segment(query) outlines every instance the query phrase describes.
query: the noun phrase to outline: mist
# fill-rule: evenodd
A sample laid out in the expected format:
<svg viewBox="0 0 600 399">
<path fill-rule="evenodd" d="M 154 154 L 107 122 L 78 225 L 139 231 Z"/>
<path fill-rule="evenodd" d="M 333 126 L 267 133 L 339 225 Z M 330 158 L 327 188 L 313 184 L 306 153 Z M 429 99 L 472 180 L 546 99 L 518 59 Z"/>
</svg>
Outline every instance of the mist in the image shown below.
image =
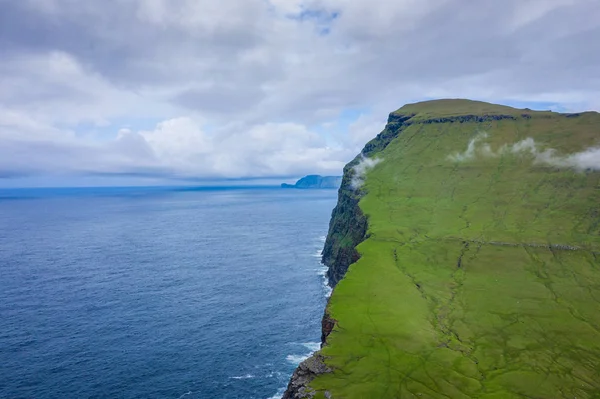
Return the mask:
<svg viewBox="0 0 600 399">
<path fill-rule="evenodd" d="M 450 154 L 447 159 L 456 162 L 465 162 L 473 160 L 477 158 L 491 158 L 509 154 L 519 155 L 523 156 L 528 155 L 533 157 L 533 164 L 552 166 L 564 168 L 572 168 L 578 170 L 600 170 L 600 147 L 591 147 L 579 152 L 568 154 L 560 154 L 556 149 L 550 148 L 545 148 L 530 137 L 513 144 L 506 144 L 500 147 L 497 151 L 493 151 L 488 143 L 481 143 L 488 137 L 488 133 L 481 133 L 470 140 L 465 151 L 461 153 Z"/>
<path fill-rule="evenodd" d="M 361 154 L 361 159 L 358 164 L 353 167 L 352 169 L 354 173 L 351 182 L 351 187 L 355 190 L 361 188 L 364 183 L 364 179 L 367 171 L 372 168 L 384 159 L 378 158 L 368 158 Z"/>
</svg>

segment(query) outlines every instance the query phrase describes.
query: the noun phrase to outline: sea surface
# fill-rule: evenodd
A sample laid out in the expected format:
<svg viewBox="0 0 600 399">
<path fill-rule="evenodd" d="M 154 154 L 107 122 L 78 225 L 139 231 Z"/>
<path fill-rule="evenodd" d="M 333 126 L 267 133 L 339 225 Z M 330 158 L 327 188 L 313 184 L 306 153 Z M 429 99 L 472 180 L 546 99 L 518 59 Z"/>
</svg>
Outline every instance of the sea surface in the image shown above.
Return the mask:
<svg viewBox="0 0 600 399">
<path fill-rule="evenodd" d="M 279 398 L 297 364 L 319 347 L 320 321 L 328 292 L 320 256 L 337 190 L 289 190 L 270 188 L 229 188 L 207 189 L 163 188 L 83 188 L 75 189 L 42 189 L 0 190 L 0 398 L 261 398 Z"/>
</svg>

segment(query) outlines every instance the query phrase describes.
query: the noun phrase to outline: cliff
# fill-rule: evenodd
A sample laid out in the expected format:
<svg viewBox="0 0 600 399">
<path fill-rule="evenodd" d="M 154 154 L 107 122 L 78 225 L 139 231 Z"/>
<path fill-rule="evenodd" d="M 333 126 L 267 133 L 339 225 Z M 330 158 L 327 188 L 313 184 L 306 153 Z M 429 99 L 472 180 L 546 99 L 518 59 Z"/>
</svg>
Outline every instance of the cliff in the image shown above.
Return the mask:
<svg viewBox="0 0 600 399">
<path fill-rule="evenodd" d="M 407 105 L 390 114 L 386 127 L 345 169 L 323 254 L 330 284 L 335 288 L 322 320 L 322 349 L 298 367 L 283 398 L 347 398 L 428 397 L 433 398 L 562 397 L 594 398 L 600 391 L 600 315 L 600 303 L 593 292 L 600 284 L 600 184 L 599 115 L 595 113 L 563 114 L 525 110 L 466 100 L 442 100 Z M 369 170 L 359 167 L 365 158 L 382 160 Z M 357 174 L 363 174 L 361 184 L 356 184 Z"/>
<path fill-rule="evenodd" d="M 391 114 L 384 130 L 366 144 L 361 153 L 345 166 L 341 184 L 338 193 L 338 202 L 333 211 L 324 248 L 322 261 L 328 268 L 327 274 L 330 286 L 334 287 L 342 279 L 350 265 L 358 260 L 359 255 L 355 247 L 366 238 L 367 222 L 358 204 L 361 196 L 365 193 L 361 190 L 357 190 L 351 185 L 356 173 L 354 169 L 364 157 L 370 157 L 385 149 L 390 142 L 401 133 L 410 116 Z"/>
<path fill-rule="evenodd" d="M 342 178 L 341 176 L 328 176 L 312 175 L 308 175 L 298 180 L 294 185 L 284 183 L 280 185 L 283 188 L 312 189 L 335 189 L 339 188 Z"/>
<path fill-rule="evenodd" d="M 402 130 L 404 124 L 410 117 L 402 115 L 398 116 L 390 114 L 385 129 L 365 145 L 361 153 L 345 166 L 338 194 L 338 201 L 332 212 L 328 233 L 322 255 L 322 261 L 328 268 L 327 274 L 329 285 L 334 288 L 344 276 L 349 266 L 358 260 L 360 256 L 356 248 L 366 237 L 367 229 L 367 219 L 359 207 L 359 200 L 365 192 L 352 186 L 352 181 L 356 174 L 355 168 L 363 157 L 369 157 L 384 149 Z M 282 399 L 293 399 L 312 398 L 316 392 L 307 386 L 316 376 L 332 371 L 324 364 L 324 357 L 317 353 L 300 364 L 292 376 Z M 328 335 L 332 332 L 336 322 L 326 308 L 322 320 L 321 346 L 325 346 Z"/>
</svg>

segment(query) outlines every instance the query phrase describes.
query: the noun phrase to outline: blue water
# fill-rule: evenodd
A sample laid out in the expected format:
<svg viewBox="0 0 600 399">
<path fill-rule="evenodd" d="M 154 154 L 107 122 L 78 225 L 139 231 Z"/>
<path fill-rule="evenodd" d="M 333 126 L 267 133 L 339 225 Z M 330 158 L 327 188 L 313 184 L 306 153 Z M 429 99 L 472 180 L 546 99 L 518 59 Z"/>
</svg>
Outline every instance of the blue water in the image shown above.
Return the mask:
<svg viewBox="0 0 600 399">
<path fill-rule="evenodd" d="M 280 396 L 296 364 L 318 346 L 321 317 L 327 294 L 319 257 L 336 197 L 335 190 L 304 191 L 260 188 L 202 190 L 131 188 L 125 189 L 0 190 L 0 398 L 267 398 Z"/>
</svg>

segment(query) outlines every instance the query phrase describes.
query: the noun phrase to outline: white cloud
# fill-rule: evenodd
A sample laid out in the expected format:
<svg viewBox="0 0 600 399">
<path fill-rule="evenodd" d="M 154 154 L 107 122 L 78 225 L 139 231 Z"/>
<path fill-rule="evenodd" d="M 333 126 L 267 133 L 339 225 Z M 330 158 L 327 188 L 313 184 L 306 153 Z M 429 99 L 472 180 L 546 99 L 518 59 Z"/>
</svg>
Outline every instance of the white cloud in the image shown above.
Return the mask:
<svg viewBox="0 0 600 399">
<path fill-rule="evenodd" d="M 0 170 L 5 171 L 4 176 L 43 173 L 83 173 L 153 175 L 174 178 L 244 177 L 293 176 L 311 173 L 338 174 L 351 154 L 345 149 L 327 147 L 320 136 L 301 125 L 290 123 L 273 123 L 251 126 L 246 129 L 234 128 L 228 131 L 206 133 L 200 123 L 191 118 L 181 117 L 160 122 L 153 130 L 136 132 L 129 129 L 120 129 L 112 139 L 100 142 L 77 136 L 68 131 L 53 130 L 47 131 L 25 121 L 20 126 L 20 132 L 27 131 L 24 135 L 11 135 L 0 126 L 0 139 L 4 144 L 0 149 Z"/>
<path fill-rule="evenodd" d="M 534 157 L 534 163 L 560 167 L 567 167 L 579 170 L 584 170 L 588 169 L 595 170 L 600 170 L 600 147 L 592 147 L 576 153 L 563 155 L 559 154 L 557 150 L 550 148 L 543 149 L 530 137 L 511 146 L 508 146 L 500 150 L 507 150 L 513 153 L 530 154 Z"/>
<path fill-rule="evenodd" d="M 591 147 L 579 152 L 571 154 L 560 154 L 557 150 L 550 148 L 544 148 L 537 143 L 530 137 L 513 144 L 506 144 L 502 146 L 495 151 L 492 150 L 489 144 L 481 142 L 488 137 L 487 133 L 481 133 L 469 141 L 467 148 L 464 152 L 449 155 L 448 159 L 455 162 L 466 162 L 474 160 L 478 157 L 483 158 L 494 158 L 509 154 L 520 156 L 526 155 L 531 156 L 534 164 L 553 166 L 563 168 L 572 168 L 578 170 L 584 170 L 589 169 L 596 170 L 600 170 L 600 147 Z"/>
<path fill-rule="evenodd" d="M 488 133 L 478 133 L 474 138 L 470 140 L 465 151 L 461 153 L 457 153 L 449 155 L 448 158 L 449 160 L 457 162 L 462 162 L 472 160 L 477 156 L 477 153 L 485 154 L 490 156 L 491 152 L 488 145 L 484 145 L 477 147 L 479 143 L 488 137 Z"/>
<path fill-rule="evenodd" d="M 108 124 L 110 119 L 122 117 L 135 118 L 155 111 L 170 112 L 172 108 L 138 92 L 129 91 L 114 85 L 100 74 L 88 69 L 74 56 L 65 52 L 52 50 L 33 54 L 20 54 L 6 60 L 0 66 L 0 107 L 9 108 L 18 113 L 27 114 L 29 119 L 35 119 L 49 127 L 56 125 L 75 125 L 83 122 L 104 125 Z"/>
<path fill-rule="evenodd" d="M 180 118 L 161 123 L 153 132 L 140 132 L 152 148 L 163 165 L 168 165 L 175 170 L 187 175 L 231 177 L 241 177 L 280 175 L 295 175 L 309 173 L 339 173 L 348 155 L 344 150 L 327 147 L 320 136 L 301 125 L 292 123 L 270 123 L 243 128 L 236 127 L 229 131 L 210 134 L 205 133 L 189 118 Z"/>
<path fill-rule="evenodd" d="M 352 179 L 350 185 L 355 191 L 363 186 L 367 171 L 375 166 L 380 163 L 384 159 L 380 158 L 368 158 L 361 154 L 360 162 L 352 168 L 353 172 Z"/>
<path fill-rule="evenodd" d="M 564 160 L 565 163 L 579 169 L 587 169 L 600 170 L 600 147 L 596 147 L 594 148 L 590 148 L 586 150 L 566 157 Z"/>
<path fill-rule="evenodd" d="M 8 158 L 0 161 L 6 173 L 44 163 L 44 170 L 62 169 L 98 172 L 166 169 L 180 173 L 259 175 L 341 170 L 340 165 L 351 159 L 364 143 L 384 128 L 386 114 L 408 102 L 434 97 L 466 97 L 491 101 L 546 101 L 570 110 L 599 107 L 600 85 L 596 69 L 600 62 L 600 3 L 593 0 L 520 0 L 468 2 L 464 0 L 377 0 L 369 2 L 354 0 L 104 0 L 100 8 L 98 1 L 50 0 L 0 0 L 2 35 L 0 49 L 0 150 L 31 143 L 19 153 L 32 159 L 27 163 Z M 320 125 L 337 125 L 339 114 L 348 109 L 364 110 L 343 135 L 325 141 L 314 133 Z M 105 154 L 109 142 L 118 147 L 113 157 Z M 116 132 L 125 125 L 132 131 L 116 138 Z M 69 148 L 69 157 L 55 155 Z M 165 121 L 151 129 L 156 121 Z"/>
</svg>

